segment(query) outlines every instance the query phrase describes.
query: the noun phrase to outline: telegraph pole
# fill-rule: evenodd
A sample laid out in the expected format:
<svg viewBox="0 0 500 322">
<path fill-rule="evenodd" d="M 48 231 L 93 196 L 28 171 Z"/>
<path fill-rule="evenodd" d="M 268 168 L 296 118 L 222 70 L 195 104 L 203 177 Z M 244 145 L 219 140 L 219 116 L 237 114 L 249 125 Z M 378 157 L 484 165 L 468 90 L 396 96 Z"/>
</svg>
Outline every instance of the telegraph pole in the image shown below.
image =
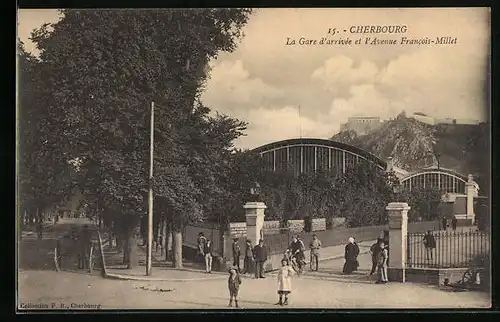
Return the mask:
<svg viewBox="0 0 500 322">
<path fill-rule="evenodd" d="M 146 275 L 150 276 L 152 272 L 152 253 L 153 231 L 153 165 L 154 131 L 154 101 L 151 104 L 151 110 L 150 133 L 150 163 L 149 180 L 149 184 L 148 221 L 148 229 L 147 252 L 147 256 Z"/>
</svg>

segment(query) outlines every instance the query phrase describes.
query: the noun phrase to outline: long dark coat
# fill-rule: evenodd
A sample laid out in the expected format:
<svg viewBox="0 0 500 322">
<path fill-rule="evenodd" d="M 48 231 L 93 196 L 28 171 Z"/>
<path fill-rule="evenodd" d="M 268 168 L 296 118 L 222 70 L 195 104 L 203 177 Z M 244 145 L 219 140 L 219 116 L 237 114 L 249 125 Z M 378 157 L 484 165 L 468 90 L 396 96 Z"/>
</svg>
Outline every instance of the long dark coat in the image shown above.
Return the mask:
<svg viewBox="0 0 500 322">
<path fill-rule="evenodd" d="M 345 261 L 346 259 L 343 269 L 343 273 L 346 274 L 350 274 L 355 271 L 356 271 L 359 265 L 357 258 L 359 254 L 359 248 L 357 244 L 353 243 L 349 243 L 345 248 Z"/>
</svg>

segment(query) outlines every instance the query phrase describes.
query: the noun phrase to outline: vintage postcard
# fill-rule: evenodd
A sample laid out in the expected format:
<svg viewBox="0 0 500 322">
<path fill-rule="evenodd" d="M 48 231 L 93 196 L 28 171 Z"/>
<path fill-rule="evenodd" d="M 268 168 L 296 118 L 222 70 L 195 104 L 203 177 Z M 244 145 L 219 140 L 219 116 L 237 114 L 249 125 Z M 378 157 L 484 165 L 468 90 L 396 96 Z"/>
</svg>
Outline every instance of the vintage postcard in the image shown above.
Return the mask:
<svg viewBox="0 0 500 322">
<path fill-rule="evenodd" d="M 17 102 L 17 309 L 19 313 L 49 310 L 66 311 L 148 309 L 176 310 L 323 309 L 491 308 L 490 219 L 490 8 L 362 8 L 158 9 L 136 10 L 18 9 Z"/>
</svg>

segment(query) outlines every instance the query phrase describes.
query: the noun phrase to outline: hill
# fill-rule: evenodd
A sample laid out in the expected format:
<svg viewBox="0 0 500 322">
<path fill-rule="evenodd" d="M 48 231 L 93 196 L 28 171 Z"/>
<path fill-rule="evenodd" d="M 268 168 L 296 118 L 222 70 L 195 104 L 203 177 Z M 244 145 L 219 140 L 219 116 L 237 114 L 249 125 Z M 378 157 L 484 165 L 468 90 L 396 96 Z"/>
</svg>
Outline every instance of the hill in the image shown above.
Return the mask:
<svg viewBox="0 0 500 322">
<path fill-rule="evenodd" d="M 365 135 L 358 136 L 354 131 L 343 131 L 335 135 L 330 139 L 353 145 L 369 151 L 383 160 L 392 157 L 395 165 L 408 171 L 412 171 L 426 167 L 438 165 L 465 174 L 471 173 L 484 179 L 489 176 L 489 126 L 486 122 L 478 125 L 461 125 L 451 124 L 429 125 L 407 117 L 401 114 L 397 118 L 387 121 L 379 128 Z"/>
</svg>

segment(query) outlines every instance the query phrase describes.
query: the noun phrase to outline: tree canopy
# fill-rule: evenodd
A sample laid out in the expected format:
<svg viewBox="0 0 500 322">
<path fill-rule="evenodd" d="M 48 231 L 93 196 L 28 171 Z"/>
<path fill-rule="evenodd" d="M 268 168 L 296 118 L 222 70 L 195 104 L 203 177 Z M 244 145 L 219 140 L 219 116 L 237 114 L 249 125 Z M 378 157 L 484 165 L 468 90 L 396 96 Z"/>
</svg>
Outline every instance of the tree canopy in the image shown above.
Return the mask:
<svg viewBox="0 0 500 322">
<path fill-rule="evenodd" d="M 45 103 L 51 117 L 61 126 L 62 132 L 58 137 L 58 144 L 71 157 L 81 160 L 81 186 L 86 196 L 103 196 L 101 206 L 131 215 L 143 215 L 145 210 L 145 199 L 148 182 L 150 103 L 156 102 L 155 117 L 154 192 L 159 202 L 165 202 L 180 221 L 197 218 L 212 193 L 217 192 L 215 185 L 218 163 L 227 156 L 232 140 L 242 134 L 245 124 L 225 116 L 209 116 L 210 109 L 198 102 L 198 97 L 208 76 L 208 62 L 220 52 L 234 50 L 250 11 L 246 9 L 205 9 L 193 10 L 63 10 L 64 17 L 58 23 L 44 26 L 32 34 L 32 38 L 40 52 L 40 69 L 42 74 Z"/>
</svg>

